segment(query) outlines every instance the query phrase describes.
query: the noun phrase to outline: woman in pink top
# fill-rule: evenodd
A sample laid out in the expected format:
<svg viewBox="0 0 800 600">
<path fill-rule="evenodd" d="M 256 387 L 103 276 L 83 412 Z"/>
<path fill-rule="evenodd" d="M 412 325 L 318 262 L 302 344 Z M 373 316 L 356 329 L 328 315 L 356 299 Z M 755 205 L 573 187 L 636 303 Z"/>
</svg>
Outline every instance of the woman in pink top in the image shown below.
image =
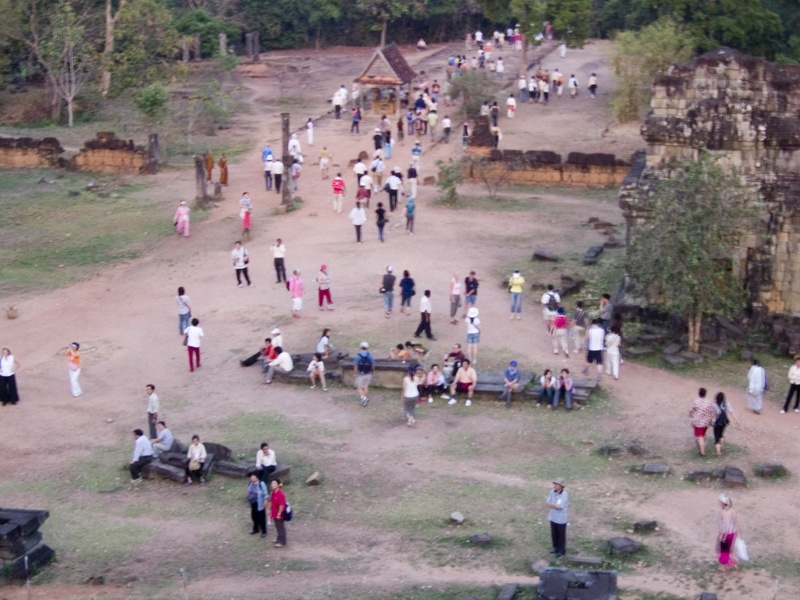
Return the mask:
<svg viewBox="0 0 800 600">
<path fill-rule="evenodd" d="M 174 222 L 176 229 L 176 233 L 180 234 L 182 232 L 185 238 L 189 236 L 190 222 L 190 209 L 188 206 L 186 201 L 181 201 L 174 215 Z"/>
<path fill-rule="evenodd" d="M 300 317 L 300 311 L 302 308 L 303 282 L 300 276 L 300 269 L 295 269 L 292 276 L 287 283 L 287 287 L 291 294 L 292 302 L 292 316 L 296 318 Z"/>
</svg>

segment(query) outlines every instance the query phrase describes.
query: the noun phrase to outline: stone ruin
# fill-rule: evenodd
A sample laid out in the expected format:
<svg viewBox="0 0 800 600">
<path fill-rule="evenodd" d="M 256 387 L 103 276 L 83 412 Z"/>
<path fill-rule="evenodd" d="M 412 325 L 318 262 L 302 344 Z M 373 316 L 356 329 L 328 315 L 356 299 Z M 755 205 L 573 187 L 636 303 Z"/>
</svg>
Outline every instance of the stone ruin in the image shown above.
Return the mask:
<svg viewBox="0 0 800 600">
<path fill-rule="evenodd" d="M 43 537 L 39 529 L 44 522 L 49 516 L 49 512 L 42 510 L 0 509 L 0 565 L 4 577 L 8 579 L 24 580 L 28 575 L 32 575 L 52 561 L 55 556 L 55 551 L 42 542 Z"/>
<path fill-rule="evenodd" d="M 621 187 L 618 199 L 626 220 L 628 244 L 633 230 L 648 218 L 648 197 L 657 181 L 672 177 L 677 163 L 697 160 L 701 148 L 705 148 L 742 176 L 744 181 L 759 193 L 765 204 L 765 215 L 743 237 L 732 257 L 734 269 L 748 291 L 755 316 L 800 314 L 800 132 L 800 66 L 775 64 L 726 48 L 720 48 L 695 58 L 690 64 L 671 67 L 669 72 L 655 79 L 650 111 L 641 128 L 647 149 L 635 155 L 631 171 Z M 800 329 L 799 325 L 793 339 L 786 338 L 783 349 L 800 349 Z M 783 320 L 782 330 L 792 328 Z"/>
<path fill-rule="evenodd" d="M 78 153 L 69 158 L 64 156 L 65 150 L 56 138 L 46 138 L 39 140 L 28 138 L 12 138 L 0 137 L 0 167 L 13 168 L 62 168 L 79 171 L 120 174 L 138 174 L 153 173 L 157 171 L 159 159 L 158 138 L 156 134 L 151 135 L 147 146 L 136 145 L 133 140 L 124 140 L 117 138 L 113 132 L 98 132 L 95 139 L 86 141 Z"/>
</svg>

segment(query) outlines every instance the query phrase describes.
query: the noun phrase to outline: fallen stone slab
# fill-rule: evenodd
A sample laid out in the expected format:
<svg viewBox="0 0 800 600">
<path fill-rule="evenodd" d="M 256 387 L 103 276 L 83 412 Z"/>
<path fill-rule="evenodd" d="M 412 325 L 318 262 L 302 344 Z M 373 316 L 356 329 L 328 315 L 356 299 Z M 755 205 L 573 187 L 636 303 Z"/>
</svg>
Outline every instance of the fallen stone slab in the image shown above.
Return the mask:
<svg viewBox="0 0 800 600">
<path fill-rule="evenodd" d="M 155 460 L 143 467 L 141 472 L 143 477 L 148 479 L 153 478 L 167 479 L 179 483 L 185 482 L 186 477 L 184 469 L 171 465 L 163 463 L 158 460 Z"/>
<path fill-rule="evenodd" d="M 598 260 L 600 255 L 603 251 L 603 246 L 590 246 L 585 252 L 583 256 L 583 263 L 586 265 L 596 264 Z"/>
<path fill-rule="evenodd" d="M 497 597 L 497 600 L 514 600 L 517 594 L 518 588 L 518 584 L 511 583 L 503 585 Z"/>
<path fill-rule="evenodd" d="M 671 365 L 676 367 L 685 365 L 688 361 L 682 357 L 678 354 L 670 355 L 662 354 L 661 359 Z"/>
<path fill-rule="evenodd" d="M 631 356 L 640 356 L 647 355 L 651 354 L 655 352 L 654 348 L 650 346 L 633 346 L 624 349 L 624 354 Z"/>
<path fill-rule="evenodd" d="M 642 520 L 634 522 L 634 531 L 639 533 L 646 532 L 654 532 L 658 526 L 657 521 L 653 520 Z"/>
<path fill-rule="evenodd" d="M 567 562 L 575 564 L 600 565 L 604 562 L 604 559 L 601 557 L 585 555 L 569 555 L 565 558 Z"/>
<path fill-rule="evenodd" d="M 637 456 L 641 456 L 647 453 L 647 448 L 642 444 L 638 442 L 634 442 L 628 446 L 628 452 L 632 455 Z"/>
<path fill-rule="evenodd" d="M 688 362 L 698 363 L 703 361 L 703 357 L 701 354 L 695 353 L 688 351 L 682 351 L 676 355 L 684 359 Z"/>
<path fill-rule="evenodd" d="M 612 229 L 615 227 L 612 223 L 598 220 L 592 223 L 592 227 L 596 230 L 605 229 Z"/>
<path fill-rule="evenodd" d="M 708 480 L 712 478 L 713 474 L 711 471 L 696 470 L 690 472 L 685 476 L 685 480 L 694 482 Z"/>
<path fill-rule="evenodd" d="M 552 262 L 559 262 L 559 257 L 554 253 L 540 248 L 536 248 L 533 253 L 532 260 Z"/>
<path fill-rule="evenodd" d="M 742 487 L 746 484 L 746 479 L 743 471 L 737 467 L 729 465 L 726 465 L 723 480 L 726 487 Z"/>
<path fill-rule="evenodd" d="M 613 445 L 603 445 L 598 448 L 594 451 L 596 455 L 605 456 L 618 456 L 624 453 L 621 447 Z"/>
<path fill-rule="evenodd" d="M 754 475 L 764 478 L 776 478 L 774 479 L 785 477 L 790 473 L 783 465 L 777 464 L 760 464 L 753 467 Z"/>
<path fill-rule="evenodd" d="M 649 463 L 644 465 L 642 472 L 646 474 L 664 474 L 669 473 L 671 469 L 668 465 L 662 464 Z"/>
<path fill-rule="evenodd" d="M 540 600 L 617 600 L 617 571 L 605 570 L 596 570 L 586 571 L 561 568 L 548 568 L 540 576 L 540 582 L 537 590 Z"/>
<path fill-rule="evenodd" d="M 706 357 L 713 358 L 721 358 L 729 349 L 727 344 L 720 342 L 712 342 L 708 343 L 704 343 L 699 345 L 700 354 Z"/>
<path fill-rule="evenodd" d="M 315 471 L 312 475 L 308 477 L 306 481 L 306 485 L 311 486 L 318 486 L 321 482 L 320 475 L 319 471 Z"/>
<path fill-rule="evenodd" d="M 492 536 L 487 533 L 483 533 L 474 535 L 469 538 L 469 542 L 473 544 L 484 545 L 489 545 L 492 541 Z"/>
<path fill-rule="evenodd" d="M 229 477 L 244 478 L 248 477 L 250 472 L 254 469 L 253 465 L 224 460 L 222 461 L 218 461 L 215 466 L 215 471 L 219 474 Z"/>
<path fill-rule="evenodd" d="M 717 600 L 717 595 L 714 593 L 708 592 L 704 592 L 700 594 L 699 600 Z"/>
<path fill-rule="evenodd" d="M 464 515 L 461 513 L 457 511 L 454 512 L 450 514 L 450 520 L 460 525 L 464 523 L 465 519 Z"/>
<path fill-rule="evenodd" d="M 635 553 L 639 551 L 643 548 L 643 544 L 625 536 L 611 538 L 608 542 L 610 553 L 615 556 L 627 555 Z"/>
<path fill-rule="evenodd" d="M 681 345 L 676 343 L 670 343 L 662 350 L 663 354 L 670 355 L 674 355 L 680 352 L 682 349 Z"/>
</svg>

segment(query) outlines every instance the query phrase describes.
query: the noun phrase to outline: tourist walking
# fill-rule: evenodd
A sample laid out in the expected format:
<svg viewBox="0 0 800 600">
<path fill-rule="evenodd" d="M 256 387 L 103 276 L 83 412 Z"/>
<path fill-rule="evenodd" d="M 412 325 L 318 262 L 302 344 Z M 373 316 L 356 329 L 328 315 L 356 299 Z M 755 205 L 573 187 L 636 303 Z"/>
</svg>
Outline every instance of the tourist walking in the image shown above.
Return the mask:
<svg viewBox="0 0 800 600">
<path fill-rule="evenodd" d="M 200 368 L 201 364 L 200 348 L 201 344 L 201 339 L 204 335 L 203 329 L 199 325 L 199 319 L 193 318 L 190 325 L 185 331 L 184 345 L 187 347 L 190 370 L 191 373 L 195 370 L 195 360 L 197 368 Z"/>
<path fill-rule="evenodd" d="M 414 196 L 409 196 L 407 197 L 405 213 L 406 219 L 406 229 L 409 235 L 414 235 L 415 207 L 415 200 Z"/>
<path fill-rule="evenodd" d="M 182 335 L 185 330 L 189 325 L 191 317 L 191 301 L 189 297 L 185 292 L 185 288 L 181 286 L 178 289 L 176 298 L 177 312 L 179 319 L 179 335 Z"/>
<path fill-rule="evenodd" d="M 513 94 L 510 94 L 506 102 L 507 112 L 507 117 L 512 120 L 515 116 L 517 105 L 516 99 L 514 98 Z M 495 122 L 494 126 L 496 127 L 497 125 Z"/>
<path fill-rule="evenodd" d="M 718 561 L 720 565 L 719 570 L 724 571 L 737 568 L 737 562 L 734 551 L 736 538 L 739 533 L 738 515 L 733 508 L 731 497 L 722 493 L 719 497 L 720 511 L 718 517 L 719 530 L 717 543 L 718 549 Z"/>
<path fill-rule="evenodd" d="M 366 213 L 360 202 L 357 201 L 355 205 L 351 210 L 348 217 L 355 229 L 356 237 L 356 241 L 358 244 L 362 244 L 362 225 L 367 221 Z"/>
<path fill-rule="evenodd" d="M 208 149 L 204 158 L 204 163 L 206 174 L 206 181 L 208 182 L 212 181 L 212 174 L 215 162 L 212 153 Z"/>
<path fill-rule="evenodd" d="M 700 388 L 698 392 L 698 396 L 694 401 L 688 415 L 692 419 L 691 424 L 694 430 L 694 434 L 699 452 L 700 456 L 705 456 L 705 436 L 708 428 L 712 426 L 716 418 L 716 411 L 710 400 L 705 396 L 707 392 L 705 388 Z"/>
<path fill-rule="evenodd" d="M 362 341 L 360 345 L 360 350 L 354 359 L 354 384 L 360 397 L 360 405 L 367 406 L 369 399 L 368 397 L 369 389 L 375 364 L 375 360 L 373 356 L 369 351 L 369 345 L 366 341 Z"/>
<path fill-rule="evenodd" d="M 319 154 L 319 164 L 321 175 L 322 180 L 329 179 L 329 169 L 332 157 L 332 153 L 328 150 L 327 146 L 323 146 L 323 148 Z"/>
<path fill-rule="evenodd" d="M 173 218 L 176 233 L 180 235 L 182 233 L 184 237 L 189 237 L 190 233 L 190 209 L 186 201 L 181 200 Z"/>
<path fill-rule="evenodd" d="M 314 126 L 312 118 L 309 118 L 305 125 L 307 140 L 308 145 L 313 147 L 314 133 Z"/>
<path fill-rule="evenodd" d="M 622 339 L 617 325 L 612 325 L 604 339 L 605 353 L 604 352 L 605 362 L 605 373 L 613 376 L 615 380 L 619 380 L 620 352 L 620 348 Z"/>
<path fill-rule="evenodd" d="M 187 449 L 186 477 L 185 485 L 192 485 L 194 478 L 198 478 L 200 486 L 204 486 L 206 482 L 203 473 L 204 465 L 207 459 L 207 452 L 198 435 L 193 435 L 191 443 Z"/>
<path fill-rule="evenodd" d="M 250 260 L 247 248 L 242 245 L 241 241 L 236 241 L 234 247 L 234 248 L 231 252 L 231 258 L 235 272 L 238 287 L 243 287 L 242 280 L 242 275 L 250 288 L 254 286 L 249 278 L 248 267 Z"/>
<path fill-rule="evenodd" d="M 269 154 L 263 162 L 263 166 L 265 181 L 265 187 L 266 191 L 270 191 L 273 186 L 273 177 L 272 170 L 274 159 L 272 154 Z"/>
<path fill-rule="evenodd" d="M 391 265 L 386 267 L 386 272 L 382 277 L 380 292 L 383 296 L 385 314 L 386 318 L 390 318 L 393 307 L 393 300 L 394 288 L 396 277 L 393 273 L 393 268 Z"/>
<path fill-rule="evenodd" d="M 248 192 L 244 192 L 239 202 L 240 208 L 239 216 L 242 223 L 242 235 L 244 239 L 249 240 L 250 238 L 251 217 L 252 209 L 252 201 Z"/>
<path fill-rule="evenodd" d="M 3 347 L 0 356 L 0 398 L 3 406 L 10 404 L 13 405 L 18 404 L 19 398 L 15 375 L 21 366 L 15 358 L 8 347 Z"/>
<path fill-rule="evenodd" d="M 275 243 L 271 245 L 270 250 L 273 256 L 274 266 L 276 273 L 277 280 L 276 283 L 287 282 L 285 264 L 286 247 L 280 238 L 278 238 Z"/>
<path fill-rule="evenodd" d="M 327 271 L 327 264 L 322 264 L 316 279 L 316 282 L 318 286 L 318 294 L 319 310 L 325 310 L 325 301 L 327 301 L 327 310 L 333 311 L 333 309 L 330 289 L 331 279 Z"/>
<path fill-rule="evenodd" d="M 595 73 L 591 73 L 591 74 L 588 80 L 588 87 L 590 95 L 595 99 L 596 95 L 598 84 L 598 79 Z"/>
<path fill-rule="evenodd" d="M 790 385 L 788 393 L 783 407 L 780 412 L 780 414 L 785 414 L 789 409 L 789 408 L 793 394 L 795 397 L 794 412 L 800 413 L 800 354 L 795 357 L 795 364 L 791 366 L 788 373 L 788 377 Z"/>
<path fill-rule="evenodd" d="M 388 191 L 390 211 L 396 210 L 400 189 L 402 185 L 402 179 L 398 174 L 400 170 L 398 167 L 394 167 L 386 182 L 386 187 Z"/>
<path fill-rule="evenodd" d="M 736 417 L 730 404 L 726 401 L 724 393 L 720 392 L 716 394 L 714 407 L 716 415 L 713 424 L 713 428 L 715 448 L 717 456 L 721 456 L 723 447 L 724 437 L 724 432 L 732 418 L 739 427 L 740 423 Z"/>
<path fill-rule="evenodd" d="M 464 279 L 464 306 L 465 310 L 461 317 L 466 319 L 466 312 L 470 306 L 474 306 L 477 300 L 477 294 L 479 285 L 479 281 L 477 280 L 475 271 L 470 271 L 470 274 Z"/>
<path fill-rule="evenodd" d="M 566 358 L 569 358 L 569 344 L 568 331 L 569 321 L 566 316 L 564 307 L 558 307 L 556 313 L 555 318 L 551 321 L 550 332 L 552 339 L 553 353 L 558 355 L 559 346 L 564 353 Z"/>
<path fill-rule="evenodd" d="M 578 301 L 574 310 L 571 325 L 570 335 L 574 341 L 574 353 L 579 354 L 583 349 L 585 340 L 588 315 L 587 311 L 584 309 L 582 301 Z"/>
<path fill-rule="evenodd" d="M 548 284 L 546 292 L 542 296 L 540 302 L 542 306 L 543 318 L 545 322 L 545 327 L 548 332 L 552 331 L 552 322 L 556 317 L 561 301 L 560 295 L 554 288 L 553 284 Z"/>
<path fill-rule="evenodd" d="M 281 189 L 285 167 L 280 157 L 275 157 L 272 163 L 271 169 L 274 188 L 277 194 L 281 194 Z"/>
<path fill-rule="evenodd" d="M 160 402 L 158 396 L 155 392 L 155 386 L 151 384 L 146 385 L 147 403 L 147 408 L 146 408 L 150 439 L 153 439 L 157 437 L 157 432 L 158 414 L 160 410 Z"/>
<path fill-rule="evenodd" d="M 420 322 L 413 336 L 419 338 L 423 331 L 428 339 L 435 341 L 436 339 L 431 330 L 431 311 L 432 309 L 430 300 L 431 294 L 431 290 L 425 290 L 423 295 L 420 300 L 419 306 L 420 312 Z"/>
<path fill-rule="evenodd" d="M 411 314 L 411 300 L 415 293 L 415 281 L 411 278 L 408 270 L 403 270 L 403 277 L 400 281 L 399 284 L 401 291 L 401 307 L 400 312 L 409 315 Z"/>
<path fill-rule="evenodd" d="M 82 395 L 82 389 L 79 382 L 80 372 L 81 374 L 80 347 L 78 342 L 74 342 L 62 350 L 68 359 L 68 366 L 71 391 L 73 397 L 78 397 Z"/>
<path fill-rule="evenodd" d="M 562 478 L 556 478 L 553 482 L 553 488 L 547 497 L 546 503 L 550 510 L 548 516 L 550 523 L 552 547 L 550 554 L 554 554 L 557 559 L 564 558 L 566 551 L 566 536 L 568 520 L 569 495 L 565 488 L 566 481 Z"/>
<path fill-rule="evenodd" d="M 376 223 L 378 231 L 379 239 L 383 244 L 384 241 L 384 228 L 388 220 L 386 217 L 386 211 L 383 207 L 382 202 L 378 202 L 377 207 L 375 211 L 376 217 Z"/>
<path fill-rule="evenodd" d="M 271 485 L 270 504 L 270 517 L 277 531 L 277 538 L 273 545 L 276 547 L 284 547 L 287 542 L 287 536 L 285 523 L 285 519 L 288 505 L 284 493 L 282 489 L 283 485 L 280 479 L 272 479 Z"/>
<path fill-rule="evenodd" d="M 455 273 L 451 279 L 449 292 L 450 304 L 450 324 L 456 324 L 457 322 L 456 315 L 461 304 L 461 293 L 462 285 L 458 273 Z"/>
<path fill-rule="evenodd" d="M 333 196 L 333 209 L 336 214 L 341 213 L 342 209 L 342 201 L 346 193 L 346 185 L 340 173 L 337 173 L 335 177 L 331 181 Z"/>
<path fill-rule="evenodd" d="M 418 176 L 418 171 L 412 162 L 407 171 L 407 182 L 406 195 L 409 196 L 416 197 L 417 192 Z"/>
<path fill-rule="evenodd" d="M 748 384 L 745 396 L 747 408 L 755 414 L 760 415 L 762 410 L 764 391 L 768 388 L 766 371 L 755 358 L 752 363 L 747 375 Z"/>
<path fill-rule="evenodd" d="M 522 298 L 523 287 L 525 283 L 524 279 L 521 275 L 519 269 L 515 269 L 508 282 L 510 297 L 510 311 L 511 313 L 509 319 L 514 319 L 521 320 Z"/>
<path fill-rule="evenodd" d="M 416 366 L 409 366 L 402 382 L 402 397 L 403 413 L 406 419 L 407 426 L 412 427 L 416 424 L 415 413 L 415 409 L 420 400 L 419 393 L 419 386 L 421 382 L 417 376 L 417 370 L 422 371 L 422 367 L 418 365 Z"/>
<path fill-rule="evenodd" d="M 468 309 L 466 319 L 465 317 L 466 329 L 467 357 L 473 365 L 477 364 L 478 348 L 480 340 L 480 326 L 481 322 L 479 318 L 479 312 L 478 308 L 473 306 Z"/>
<path fill-rule="evenodd" d="M 601 379 L 603 370 L 603 352 L 605 345 L 605 332 L 600 326 L 599 319 L 593 319 L 589 328 L 586 333 L 587 351 L 586 359 L 587 365 L 583 371 L 584 376 L 589 374 L 589 369 L 593 363 L 596 364 L 598 383 Z"/>
<path fill-rule="evenodd" d="M 132 458 L 129 464 L 129 469 L 132 483 L 136 484 L 142 482 L 141 471 L 144 466 L 152 462 L 154 458 L 153 453 L 153 449 L 150 440 L 145 436 L 143 431 L 137 428 L 133 432 L 135 442 Z"/>
<path fill-rule="evenodd" d="M 302 307 L 303 292 L 304 294 L 303 283 L 299 269 L 294 269 L 292 277 L 287 281 L 287 287 L 290 293 L 292 301 L 292 317 L 299 318 Z"/>
<path fill-rule="evenodd" d="M 253 525 L 250 534 L 255 535 L 260 533 L 262 538 L 265 538 L 267 534 L 267 524 L 265 506 L 268 495 L 266 484 L 260 480 L 257 474 L 251 472 L 247 492 L 247 499 L 251 507 L 251 518 Z"/>
</svg>

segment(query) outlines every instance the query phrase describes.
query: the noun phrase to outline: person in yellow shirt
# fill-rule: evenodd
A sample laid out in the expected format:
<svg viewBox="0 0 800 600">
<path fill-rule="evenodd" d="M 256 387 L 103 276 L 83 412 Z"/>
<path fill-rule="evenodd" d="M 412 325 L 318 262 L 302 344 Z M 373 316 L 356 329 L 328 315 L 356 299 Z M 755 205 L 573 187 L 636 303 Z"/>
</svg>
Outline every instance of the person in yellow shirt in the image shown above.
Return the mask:
<svg viewBox="0 0 800 600">
<path fill-rule="evenodd" d="M 514 319 L 521 320 L 522 296 L 523 287 L 525 283 L 524 279 L 521 275 L 519 270 L 515 270 L 510 278 L 508 282 L 509 288 L 509 292 L 511 296 L 511 310 L 510 319 Z"/>
</svg>

